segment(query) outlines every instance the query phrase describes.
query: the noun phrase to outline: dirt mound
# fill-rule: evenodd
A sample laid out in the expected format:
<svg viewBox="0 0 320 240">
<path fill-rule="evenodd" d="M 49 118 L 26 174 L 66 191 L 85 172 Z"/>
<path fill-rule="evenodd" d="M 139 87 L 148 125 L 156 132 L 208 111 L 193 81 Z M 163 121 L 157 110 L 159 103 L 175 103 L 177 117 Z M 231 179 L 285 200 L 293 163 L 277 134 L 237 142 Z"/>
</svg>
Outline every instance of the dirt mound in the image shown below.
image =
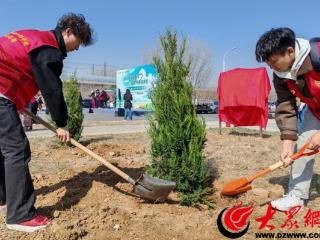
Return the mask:
<svg viewBox="0 0 320 240">
<path fill-rule="evenodd" d="M 255 203 L 254 219 L 265 214 L 268 201 L 277 198 L 283 193 L 288 181 L 288 169 L 280 170 L 254 182 L 253 186 L 258 189 L 233 198 L 221 196 L 219 191 L 225 183 L 240 176 L 250 176 L 259 170 L 277 161 L 279 157 L 280 143 L 278 134 L 265 138 L 261 138 L 254 133 L 245 135 L 233 132 L 225 132 L 220 136 L 216 130 L 208 130 L 205 154 L 210 169 L 215 178 L 212 185 L 216 191 L 209 197 L 215 204 L 215 209 L 209 209 L 205 206 L 187 207 L 179 205 L 179 197 L 173 192 L 166 203 L 156 204 L 142 200 L 131 193 L 131 185 L 77 149 L 52 143 L 52 139 L 32 139 L 31 143 L 33 159 L 30 166 L 33 177 L 37 195 L 36 205 L 40 212 L 53 218 L 52 224 L 44 231 L 28 234 L 10 231 L 5 228 L 5 215 L 0 213 L 0 239 L 32 239 L 36 240 L 49 239 L 152 239 L 222 239 L 222 235 L 217 231 L 216 220 L 218 215 L 224 208 L 233 206 L 241 201 Z M 145 165 L 150 163 L 148 154 L 149 148 L 148 135 L 138 134 L 93 137 L 83 139 L 82 143 L 95 152 L 114 164 L 134 178 L 139 177 Z M 255 239 L 254 232 L 258 232 L 258 224 L 253 219 L 249 231 L 246 235 L 246 239 Z M 317 182 L 312 182 L 312 198 L 308 206 L 316 206 L 314 200 L 318 193 Z M 279 225 L 285 219 L 283 215 L 272 223 Z M 258 202 L 259 196 L 265 202 Z M 316 165 L 315 171 L 319 170 Z"/>
<path fill-rule="evenodd" d="M 10 231 L 4 227 L 5 215 L 1 214 L 0 239 L 61 239 L 191 239 L 212 239 L 214 232 L 212 228 L 212 220 L 213 212 L 208 210 L 200 210 L 196 208 L 183 207 L 178 204 L 178 196 L 174 193 L 170 195 L 170 200 L 162 204 L 156 204 L 140 199 L 131 193 L 132 186 L 106 168 L 77 149 L 58 145 L 50 139 L 43 139 L 39 140 L 33 139 L 31 143 L 33 156 L 31 168 L 37 195 L 36 205 L 40 213 L 44 214 L 53 218 L 52 224 L 47 230 L 29 234 Z M 89 138 L 82 141 L 87 147 L 114 164 L 134 178 L 138 178 L 143 171 L 143 167 L 149 163 L 147 137 L 143 134 L 139 135 L 135 134 L 131 136 L 108 137 L 100 139 Z M 201 233 L 201 237 L 192 232 L 197 229 Z"/>
</svg>

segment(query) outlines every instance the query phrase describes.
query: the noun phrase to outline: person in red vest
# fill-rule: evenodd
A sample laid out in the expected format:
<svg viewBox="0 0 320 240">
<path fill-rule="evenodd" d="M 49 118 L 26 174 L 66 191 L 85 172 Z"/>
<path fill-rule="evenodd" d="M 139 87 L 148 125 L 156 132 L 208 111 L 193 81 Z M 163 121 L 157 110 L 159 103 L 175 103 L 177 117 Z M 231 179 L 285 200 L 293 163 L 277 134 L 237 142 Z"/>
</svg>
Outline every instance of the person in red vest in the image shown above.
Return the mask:
<svg viewBox="0 0 320 240">
<path fill-rule="evenodd" d="M 315 38 L 308 40 L 300 38 L 296 38 L 295 34 L 290 28 L 276 28 L 264 33 L 257 42 L 255 51 L 257 62 L 266 62 L 273 71 L 273 81 L 277 96 L 276 117 L 276 122 L 280 130 L 283 143 L 281 157 L 281 159 L 286 167 L 292 164 L 288 189 L 288 193 L 283 197 L 277 200 L 271 202 L 272 206 L 277 209 L 282 211 L 286 211 L 295 206 L 299 206 L 303 207 L 304 203 L 309 197 L 309 192 L 311 180 L 313 174 L 314 156 L 301 158 L 293 162 L 284 161 L 286 158 L 293 154 L 294 142 L 297 141 L 296 150 L 301 148 L 304 144 L 308 143 L 310 149 L 318 149 L 320 145 L 320 42 L 320 38 Z M 307 104 L 299 118 L 303 121 L 299 123 L 299 129 L 297 126 L 297 108 L 296 97 L 300 98 L 301 101 Z"/>
<path fill-rule="evenodd" d="M 78 50 L 80 45 L 86 46 L 92 44 L 92 29 L 82 14 L 69 13 L 60 18 L 55 29 L 51 31 L 23 30 L 12 32 L 0 38 L 0 155 L 0 210 L 7 210 L 6 224 L 9 229 L 30 232 L 46 227 L 51 222 L 48 218 L 37 213 L 34 206 L 35 200 L 35 193 L 28 165 L 31 158 L 29 143 L 22 127 L 18 112 L 22 110 L 34 95 L 40 90 L 49 109 L 53 120 L 58 127 L 57 135 L 61 141 L 66 142 L 70 140 L 69 132 L 67 128 L 67 109 L 63 94 L 60 76 L 63 68 L 63 61 L 68 52 Z"/>
</svg>

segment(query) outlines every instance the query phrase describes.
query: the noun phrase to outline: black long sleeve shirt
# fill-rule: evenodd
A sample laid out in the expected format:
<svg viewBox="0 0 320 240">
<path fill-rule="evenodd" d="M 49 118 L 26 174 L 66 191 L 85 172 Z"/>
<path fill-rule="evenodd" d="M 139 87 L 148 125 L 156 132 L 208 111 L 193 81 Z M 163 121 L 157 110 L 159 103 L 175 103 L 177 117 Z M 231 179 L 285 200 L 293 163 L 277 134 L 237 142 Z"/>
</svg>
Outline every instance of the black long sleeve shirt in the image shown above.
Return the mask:
<svg viewBox="0 0 320 240">
<path fill-rule="evenodd" d="M 51 32 L 53 32 L 57 40 L 59 47 L 59 49 L 49 46 L 43 46 L 39 48 L 33 50 L 29 53 L 29 57 L 32 67 L 32 71 L 34 75 L 37 84 L 45 100 L 47 106 L 51 114 L 51 117 L 58 127 L 64 127 L 67 125 L 68 113 L 66 104 L 64 98 L 62 84 L 60 77 L 63 67 L 63 61 L 67 54 L 65 44 L 62 36 L 59 30 L 56 29 Z"/>
</svg>

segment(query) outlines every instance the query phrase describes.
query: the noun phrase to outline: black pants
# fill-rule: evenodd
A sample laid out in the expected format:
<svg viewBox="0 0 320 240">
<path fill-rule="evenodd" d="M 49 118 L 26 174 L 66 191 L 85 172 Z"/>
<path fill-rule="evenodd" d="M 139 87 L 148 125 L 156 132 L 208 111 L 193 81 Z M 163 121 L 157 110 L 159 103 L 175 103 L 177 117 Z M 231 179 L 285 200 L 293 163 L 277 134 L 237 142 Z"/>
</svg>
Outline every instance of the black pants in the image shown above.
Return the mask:
<svg viewBox="0 0 320 240">
<path fill-rule="evenodd" d="M 36 214 L 36 210 L 34 206 L 35 198 L 35 194 L 31 176 L 29 171 L 28 164 L 31 159 L 31 155 L 29 142 L 25 134 L 15 105 L 10 101 L 0 97 L 0 203 L 7 203 L 7 224 L 19 223 L 33 218 Z"/>
</svg>

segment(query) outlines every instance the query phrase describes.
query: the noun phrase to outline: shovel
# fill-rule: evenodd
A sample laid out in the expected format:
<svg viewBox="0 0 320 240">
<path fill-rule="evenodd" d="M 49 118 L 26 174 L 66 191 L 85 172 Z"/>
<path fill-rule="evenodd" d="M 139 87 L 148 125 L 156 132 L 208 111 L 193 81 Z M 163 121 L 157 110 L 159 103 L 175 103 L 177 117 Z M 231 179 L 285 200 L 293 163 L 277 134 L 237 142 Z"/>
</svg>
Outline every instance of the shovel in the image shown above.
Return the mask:
<svg viewBox="0 0 320 240">
<path fill-rule="evenodd" d="M 113 165 L 103 158 L 93 152 L 75 140 L 71 138 L 70 140 L 71 144 L 77 147 L 82 150 L 87 154 L 99 161 L 103 164 L 109 169 L 121 177 L 128 182 L 133 185 L 133 192 L 143 198 L 153 200 L 156 202 L 164 202 L 167 198 L 169 194 L 174 188 L 177 184 L 175 182 L 164 180 L 158 178 L 152 177 L 146 174 L 142 174 L 137 180 L 132 179 L 132 178 L 118 168 Z M 54 126 L 35 115 L 27 109 L 24 109 L 24 113 L 31 117 L 36 121 L 39 122 L 50 130 L 56 133 L 56 129 Z"/>
<path fill-rule="evenodd" d="M 283 166 L 285 161 L 286 162 L 288 162 L 292 160 L 295 160 L 303 156 L 309 156 L 318 153 L 319 150 L 317 149 L 310 152 L 305 152 L 305 151 L 309 146 L 307 142 L 298 152 L 297 152 L 291 156 L 285 159 L 283 163 L 282 161 L 280 161 L 272 165 L 267 168 L 262 170 L 253 176 L 248 178 L 240 178 L 232 181 L 224 185 L 223 190 L 222 188 L 221 194 L 228 196 L 233 196 L 247 191 L 253 188 L 250 184 L 254 181 L 254 180 L 258 178 L 266 175 L 274 170 L 279 168 Z"/>
</svg>

